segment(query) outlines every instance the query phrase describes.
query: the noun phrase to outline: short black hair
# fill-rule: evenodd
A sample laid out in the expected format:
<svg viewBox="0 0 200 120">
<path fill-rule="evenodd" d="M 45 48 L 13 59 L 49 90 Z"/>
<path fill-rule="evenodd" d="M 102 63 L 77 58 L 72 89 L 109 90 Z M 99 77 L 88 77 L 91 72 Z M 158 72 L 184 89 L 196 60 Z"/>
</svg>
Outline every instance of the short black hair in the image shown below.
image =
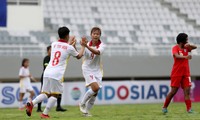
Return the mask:
<svg viewBox="0 0 200 120">
<path fill-rule="evenodd" d="M 24 58 L 22 61 L 21 67 L 22 66 L 24 66 L 25 62 L 30 60 L 28 58 Z"/>
<path fill-rule="evenodd" d="M 66 27 L 64 25 L 62 28 L 61 26 L 58 30 L 58 34 L 60 39 L 64 39 L 67 35 L 69 35 L 70 30 Z"/>
<path fill-rule="evenodd" d="M 51 45 L 50 45 L 48 46 L 47 47 L 47 52 L 51 49 Z"/>
<path fill-rule="evenodd" d="M 101 36 L 101 29 L 98 27 L 93 27 L 91 30 L 91 34 L 96 31 L 99 31 Z"/>
<path fill-rule="evenodd" d="M 177 44 L 182 43 L 186 43 L 187 41 L 188 35 L 185 33 L 179 33 L 177 37 L 176 38 Z"/>
</svg>

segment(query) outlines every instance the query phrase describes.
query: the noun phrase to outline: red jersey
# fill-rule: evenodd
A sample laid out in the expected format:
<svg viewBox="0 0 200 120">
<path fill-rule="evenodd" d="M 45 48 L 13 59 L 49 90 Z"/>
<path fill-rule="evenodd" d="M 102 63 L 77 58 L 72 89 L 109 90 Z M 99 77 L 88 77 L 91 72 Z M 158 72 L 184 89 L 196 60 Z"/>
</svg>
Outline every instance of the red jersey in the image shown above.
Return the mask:
<svg viewBox="0 0 200 120">
<path fill-rule="evenodd" d="M 176 59 L 174 55 L 177 53 L 180 55 L 187 56 L 189 51 L 190 52 L 192 51 L 187 48 L 185 48 L 181 49 L 178 45 L 175 45 L 174 47 L 173 45 L 172 52 L 174 60 L 173 68 L 172 69 L 171 73 L 171 77 L 182 76 L 190 76 L 189 61 L 188 59 L 177 58 Z"/>
</svg>

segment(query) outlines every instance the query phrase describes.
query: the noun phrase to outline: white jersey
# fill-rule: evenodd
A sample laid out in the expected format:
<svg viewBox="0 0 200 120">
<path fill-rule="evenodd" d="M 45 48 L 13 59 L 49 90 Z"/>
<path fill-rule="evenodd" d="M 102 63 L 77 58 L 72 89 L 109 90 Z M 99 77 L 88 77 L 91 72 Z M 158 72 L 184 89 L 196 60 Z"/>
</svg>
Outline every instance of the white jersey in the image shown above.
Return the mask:
<svg viewBox="0 0 200 120">
<path fill-rule="evenodd" d="M 102 77 L 103 75 L 103 68 L 102 64 L 101 55 L 103 54 L 105 46 L 105 44 L 103 44 L 100 40 L 98 44 L 96 45 L 98 46 L 95 46 L 91 47 L 100 51 L 100 55 L 96 55 L 91 52 L 90 50 L 86 49 L 85 49 L 83 62 L 82 67 L 83 73 L 86 74 L 91 74 L 91 73 L 97 76 Z M 92 46 L 92 42 L 91 41 L 87 44 L 90 46 Z"/>
<path fill-rule="evenodd" d="M 66 69 L 68 60 L 70 56 L 78 56 L 79 53 L 77 52 L 73 46 L 68 44 L 68 43 L 63 40 L 58 40 L 60 41 L 54 42 L 51 44 L 51 54 L 50 61 L 44 72 L 44 76 L 42 77 L 54 78 L 52 79 L 58 80 L 62 80 L 62 79 L 64 75 L 65 69 Z"/>
<path fill-rule="evenodd" d="M 27 76 L 23 78 L 22 77 L 20 81 L 24 81 L 22 82 L 27 83 L 29 82 L 30 84 L 30 77 L 28 77 L 30 74 L 29 68 L 26 68 L 22 66 L 19 71 L 19 76 Z"/>
</svg>

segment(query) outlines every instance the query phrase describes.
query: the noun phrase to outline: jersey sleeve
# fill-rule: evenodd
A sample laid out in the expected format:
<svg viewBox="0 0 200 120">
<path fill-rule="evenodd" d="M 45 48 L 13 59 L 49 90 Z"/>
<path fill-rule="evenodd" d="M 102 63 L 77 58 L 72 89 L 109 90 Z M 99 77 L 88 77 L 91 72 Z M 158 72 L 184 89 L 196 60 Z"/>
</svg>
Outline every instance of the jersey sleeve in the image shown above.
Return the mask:
<svg viewBox="0 0 200 120">
<path fill-rule="evenodd" d="M 19 76 L 24 76 L 24 69 L 21 67 L 19 71 Z"/>
<path fill-rule="evenodd" d="M 178 51 L 177 47 L 173 47 L 172 50 L 172 55 L 176 55 L 174 54 L 178 53 Z"/>
<path fill-rule="evenodd" d="M 79 54 L 72 45 L 71 47 L 70 45 L 70 55 L 74 57 L 78 56 Z"/>
<path fill-rule="evenodd" d="M 100 52 L 100 54 L 103 54 L 106 46 L 105 44 L 101 43 L 98 49 Z"/>
</svg>

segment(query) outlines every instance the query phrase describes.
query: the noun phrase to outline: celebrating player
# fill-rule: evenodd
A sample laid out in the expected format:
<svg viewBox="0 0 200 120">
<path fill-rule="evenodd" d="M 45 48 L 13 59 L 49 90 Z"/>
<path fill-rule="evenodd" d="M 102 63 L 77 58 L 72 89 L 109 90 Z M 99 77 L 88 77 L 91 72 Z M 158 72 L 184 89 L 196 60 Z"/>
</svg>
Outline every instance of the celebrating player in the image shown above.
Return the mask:
<svg viewBox="0 0 200 120">
<path fill-rule="evenodd" d="M 58 95 L 62 93 L 63 91 L 63 87 L 62 83 L 63 81 L 63 77 L 67 64 L 66 60 L 69 59 L 70 56 L 73 56 L 79 59 L 83 56 L 84 48 L 86 47 L 82 46 L 80 52 L 77 52 L 74 47 L 75 47 L 76 41 L 74 37 L 73 41 L 74 41 L 72 45 L 69 45 L 68 42 L 69 38 L 69 34 L 70 30 L 66 27 L 61 27 L 58 29 L 58 33 L 60 40 L 51 44 L 51 54 L 50 61 L 44 72 L 43 79 L 42 93 L 35 98 L 34 100 L 27 103 L 26 112 L 28 116 L 31 116 L 32 110 L 34 105 L 38 103 L 43 101 L 48 98 L 48 101 L 46 107 L 41 115 L 41 118 L 50 118 L 48 114 L 50 110 L 55 104 L 57 100 Z"/>
<path fill-rule="evenodd" d="M 181 33 L 176 37 L 177 45 L 173 46 L 172 51 L 174 62 L 173 67 L 171 73 L 171 90 L 169 94 L 167 95 L 162 111 L 164 113 L 168 113 L 167 108 L 170 103 L 170 102 L 173 97 L 177 92 L 180 86 L 181 86 L 184 92 L 185 103 L 186 105 L 187 111 L 188 113 L 192 113 L 193 112 L 191 106 L 190 94 L 191 82 L 189 64 L 189 60 L 192 59 L 192 56 L 188 53 L 197 48 L 197 46 L 189 44 L 188 41 L 188 35 L 184 33 Z"/>
<path fill-rule="evenodd" d="M 19 71 L 20 85 L 20 92 L 19 96 L 20 94 L 19 101 L 19 110 L 23 110 L 24 108 L 23 102 L 23 98 L 27 90 L 30 93 L 29 100 L 32 100 L 33 96 L 35 95 L 33 89 L 32 85 L 31 87 L 31 83 L 30 79 L 36 82 L 37 80 L 31 75 L 28 66 L 29 68 L 29 59 L 25 58 L 22 61 L 22 65 Z"/>
<path fill-rule="evenodd" d="M 93 27 L 91 31 L 91 36 L 92 40 L 88 43 L 85 37 L 82 41 L 82 45 L 83 45 L 88 49 L 85 49 L 83 62 L 82 67 L 83 76 L 84 76 L 86 82 L 86 86 L 89 87 L 90 85 L 90 89 L 86 92 L 79 105 L 80 109 L 81 112 L 86 116 L 91 116 L 91 113 L 90 115 L 89 111 L 92 107 L 93 106 L 97 95 L 99 90 L 102 86 L 102 80 L 103 72 L 101 62 L 101 57 L 104 51 L 105 46 L 100 39 L 101 33 L 101 29 L 97 27 Z"/>
<path fill-rule="evenodd" d="M 51 46 L 48 46 L 47 49 L 47 54 L 49 55 L 45 56 L 45 57 L 43 61 L 43 71 L 44 71 L 48 64 L 49 64 L 51 52 Z M 57 100 L 57 104 L 56 111 L 62 111 L 63 112 L 67 110 L 63 108 L 62 109 L 61 104 L 62 94 L 59 94 Z M 37 112 L 42 112 L 41 107 L 42 102 L 41 104 L 41 102 L 39 103 L 38 104 Z M 43 75 L 42 73 L 41 80 L 41 87 L 43 84 Z"/>
</svg>

